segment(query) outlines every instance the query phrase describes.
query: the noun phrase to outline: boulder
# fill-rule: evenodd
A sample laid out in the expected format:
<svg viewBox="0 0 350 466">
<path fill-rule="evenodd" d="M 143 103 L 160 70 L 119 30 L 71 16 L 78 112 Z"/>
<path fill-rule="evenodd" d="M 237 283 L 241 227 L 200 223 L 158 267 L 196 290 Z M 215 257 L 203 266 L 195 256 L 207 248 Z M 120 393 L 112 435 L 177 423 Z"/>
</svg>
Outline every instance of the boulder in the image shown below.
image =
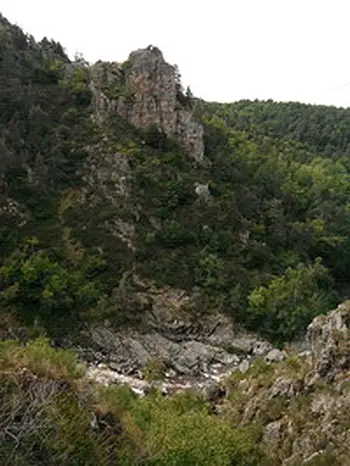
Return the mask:
<svg viewBox="0 0 350 466">
<path fill-rule="evenodd" d="M 280 351 L 279 349 L 272 349 L 266 354 L 265 359 L 267 362 L 271 362 L 276 363 L 283 361 L 286 357 L 286 355 L 284 351 Z"/>
<path fill-rule="evenodd" d="M 270 449 L 271 449 L 275 450 L 278 446 L 281 440 L 282 434 L 282 422 L 280 421 L 269 422 L 264 428 L 263 437 L 263 443 Z"/>
<path fill-rule="evenodd" d="M 291 379 L 287 379 L 282 377 L 278 377 L 275 381 L 268 394 L 268 398 L 277 398 L 275 397 L 291 398 L 296 396 L 300 394 L 303 386 L 302 381 L 298 380 Z"/>
</svg>

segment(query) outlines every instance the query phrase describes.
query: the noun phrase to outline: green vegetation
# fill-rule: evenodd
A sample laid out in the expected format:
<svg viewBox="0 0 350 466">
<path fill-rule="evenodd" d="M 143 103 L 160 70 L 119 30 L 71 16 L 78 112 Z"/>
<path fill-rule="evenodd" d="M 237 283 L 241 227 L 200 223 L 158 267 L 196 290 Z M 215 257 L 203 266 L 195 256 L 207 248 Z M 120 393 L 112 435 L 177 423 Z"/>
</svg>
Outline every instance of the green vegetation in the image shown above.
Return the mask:
<svg viewBox="0 0 350 466">
<path fill-rule="evenodd" d="M 205 107 L 205 111 L 225 121 L 228 126 L 239 131 L 249 132 L 254 137 L 267 136 L 277 140 L 298 142 L 300 150 L 303 146 L 312 152 L 334 158 L 341 158 L 348 157 L 350 153 L 350 127 L 349 122 L 350 110 L 346 108 L 339 108 L 327 106 L 305 104 L 294 102 L 278 103 L 271 100 L 263 101 L 257 101 L 243 100 L 229 104 L 210 103 L 200 102 L 200 105 Z"/>
<path fill-rule="evenodd" d="M 0 71 L 2 82 L 0 97 L 4 110 L 0 117 L 0 141 L 3 196 L 0 200 L 1 217 L 0 234 L 0 304 L 3 314 L 12 315 L 28 326 L 35 325 L 54 338 L 72 328 L 77 329 L 89 319 L 107 318 L 116 325 L 139 323 L 142 319 L 142 311 L 133 298 L 133 288 L 123 277 L 133 271 L 158 283 L 196 291 L 200 296 L 201 312 L 220 310 L 228 313 L 236 320 L 277 342 L 291 340 L 303 331 L 312 318 L 335 304 L 338 294 L 344 293 L 350 268 L 350 191 L 347 110 L 270 102 L 242 102 L 227 104 L 197 102 L 196 113 L 204 125 L 207 166 L 195 167 L 189 156 L 154 126 L 140 132 L 118 117 L 113 117 L 99 123 L 92 116 L 89 64 L 79 55 L 71 63 L 60 44 L 45 39 L 39 44 L 1 17 L 0 31 L 1 51 Z M 128 178 L 128 195 L 122 195 L 114 189 L 118 176 L 110 166 L 116 153 L 126 156 L 131 169 Z M 86 163 L 93 157 L 96 171 L 103 160 L 111 160 L 101 170 L 114 172 L 101 183 L 86 183 Z M 111 99 L 128 93 L 123 73 L 111 63 L 100 64 L 95 73 L 121 73 L 119 89 L 104 89 Z M 116 219 L 134 227 L 133 244 L 132 251 L 115 231 Z M 197 183 L 208 185 L 210 197 L 202 198 L 195 193 Z M 126 62 L 121 66 L 125 74 L 132 65 Z M 187 98 L 195 102 L 189 91 Z"/>
<path fill-rule="evenodd" d="M 32 240 L 27 242 L 24 250 L 13 253 L 0 269 L 0 304 L 2 308 L 14 313 L 27 324 L 31 325 L 35 324 L 48 329 L 55 328 L 54 333 L 65 332 L 67 325 L 71 328 L 78 324 L 84 310 L 97 303 L 100 294 L 96 285 L 89 277 L 90 270 L 74 269 L 54 260 L 42 250 L 36 250 L 37 240 Z"/>
<path fill-rule="evenodd" d="M 84 367 L 79 365 L 76 355 L 72 352 L 66 350 L 54 349 L 49 346 L 49 341 L 43 338 L 39 338 L 28 343 L 26 347 L 20 346 L 17 342 L 8 340 L 4 342 L 0 342 L 0 363 L 1 371 L 11 371 L 15 372 L 25 368 L 35 375 L 43 377 L 48 377 L 55 380 L 65 379 L 69 379 L 73 380 L 81 378 L 84 373 Z"/>
<path fill-rule="evenodd" d="M 257 443 L 261 433 L 259 428 L 250 429 L 246 428 L 234 429 L 222 420 L 211 415 L 208 408 L 198 396 L 186 394 L 165 398 L 156 392 L 143 399 L 138 398 L 126 387 L 92 389 L 82 380 L 83 370 L 76 363 L 74 355 L 61 350 L 54 350 L 43 340 L 36 340 L 24 348 L 12 341 L 0 345 L 0 457 L 2 464 L 31 465 L 63 464 L 73 466 L 82 465 L 148 465 L 203 466 L 207 465 L 250 466 L 263 464 L 264 455 Z"/>
<path fill-rule="evenodd" d="M 84 326 L 107 319 L 115 327 L 140 325 L 153 302 L 139 300 L 134 277 L 185 290 L 196 297 L 186 310 L 199 320 L 204 313 L 220 311 L 229 314 L 233 319 L 280 345 L 300 336 L 312 318 L 327 311 L 348 291 L 350 264 L 350 110 L 300 104 L 244 101 L 231 104 L 196 102 L 189 89 L 184 95 L 177 75 L 178 97 L 184 107 L 194 109 L 204 128 L 206 164 L 198 165 L 154 125 L 141 131 L 114 115 L 102 121 L 94 118 L 90 85 L 93 70 L 81 55 L 70 61 L 60 44 L 45 38 L 39 43 L 0 16 L 0 302 L 1 336 L 18 326 L 37 339 L 22 344 L 11 340 L 0 343 L 0 464 L 55 465 L 236 466 L 273 465 L 261 449 L 262 425 L 288 416 L 299 430 L 313 421 L 307 393 L 290 402 L 279 398 L 263 399 L 264 394 L 280 376 L 301 380 L 310 367 L 292 357 L 274 367 L 260 359 L 244 374 L 236 371 L 229 383 L 230 393 L 219 414 L 194 393 L 165 398 L 155 392 L 141 399 L 124 387 L 101 389 L 84 381 L 84 370 L 73 353 L 51 348 L 48 341 L 58 346 L 79 337 Z M 102 88 L 109 99 L 124 98 L 126 105 L 132 105 L 134 98 L 124 79 L 133 63 L 123 62 L 120 83 Z M 161 360 L 152 360 L 146 369 L 147 380 L 160 380 L 166 368 Z M 331 452 L 325 451 L 310 465 L 336 463 Z M 197 184 L 207 186 L 210 195 L 202 197 L 196 193 Z M 347 341 L 334 351 L 339 358 L 347 354 Z M 291 451 L 291 441 L 285 442 L 279 456 Z M 259 425 L 247 427 L 251 418 L 259 421 Z M 249 394 L 242 388 L 247 380 L 251 389 Z M 250 405 L 252 395 L 262 398 Z M 121 72 L 107 64 L 111 73 Z M 346 425 L 348 412 L 341 421 Z"/>
<path fill-rule="evenodd" d="M 148 363 L 144 370 L 145 374 L 144 375 L 146 380 L 151 381 L 161 380 L 164 379 L 166 370 L 166 366 L 164 362 L 160 359 L 151 359 Z"/>
<path fill-rule="evenodd" d="M 252 323 L 254 327 L 259 327 L 262 334 L 273 339 L 281 338 L 281 342 L 290 340 L 302 332 L 310 321 L 317 315 L 322 312 L 327 312 L 332 304 L 330 300 L 330 294 L 322 290 L 326 288 L 322 282 L 327 278 L 327 271 L 318 260 L 314 265 L 305 266 L 304 264 L 300 264 L 294 269 L 288 268 L 285 275 L 272 280 L 267 287 L 260 287 L 253 290 L 248 299 L 249 305 L 247 309 L 247 314 L 248 320 L 252 318 Z"/>
</svg>

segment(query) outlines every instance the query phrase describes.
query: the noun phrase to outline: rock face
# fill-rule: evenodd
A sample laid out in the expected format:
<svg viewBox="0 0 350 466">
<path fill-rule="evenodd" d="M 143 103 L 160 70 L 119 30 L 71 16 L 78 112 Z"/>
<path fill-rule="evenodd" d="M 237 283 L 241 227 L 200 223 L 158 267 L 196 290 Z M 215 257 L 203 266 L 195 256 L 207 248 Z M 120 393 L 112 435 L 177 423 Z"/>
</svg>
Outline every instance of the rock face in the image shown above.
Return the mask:
<svg viewBox="0 0 350 466">
<path fill-rule="evenodd" d="M 293 466 L 311 464 L 331 464 L 348 465 L 350 456 L 350 396 L 349 392 L 350 380 L 350 302 L 345 302 L 335 310 L 326 315 L 317 317 L 308 327 L 305 346 L 310 349 L 298 354 L 294 353 L 290 354 L 275 350 L 270 351 L 259 364 L 248 367 L 229 382 L 228 392 L 234 394 L 235 399 L 242 400 L 236 408 L 237 412 L 238 424 L 257 422 L 263 423 L 263 442 L 277 464 L 285 466 Z"/>
<path fill-rule="evenodd" d="M 284 360 L 286 356 L 284 352 L 277 349 L 273 349 L 265 356 L 265 360 L 269 362 L 280 362 Z"/>
<path fill-rule="evenodd" d="M 98 62 L 93 66 L 91 72 L 92 82 L 91 86 L 94 98 L 94 107 L 97 116 L 101 118 L 107 113 L 118 115 L 125 119 L 138 128 L 149 128 L 155 126 L 167 136 L 178 141 L 184 150 L 197 162 L 203 162 L 204 147 L 202 126 L 193 119 L 193 106 L 191 98 L 183 94 L 176 68 L 165 61 L 161 51 L 157 48 L 151 46 L 145 49 L 140 49 L 131 53 L 128 60 L 124 64 Z"/>
<path fill-rule="evenodd" d="M 133 329 L 115 330 L 108 323 L 87 329 L 86 340 L 91 343 L 80 350 L 83 358 L 95 364 L 102 364 L 120 374 L 139 377 L 140 372 L 144 372 L 152 361 L 160 361 L 165 365 L 167 377 L 171 379 L 190 379 L 194 382 L 204 380 L 218 381 L 230 372 L 239 369 L 243 360 L 248 368 L 252 359 L 265 355 L 272 350 L 271 344 L 245 332 L 234 325 L 229 318 L 221 314 L 199 315 L 194 313 L 194 296 L 186 293 L 182 290 L 164 286 L 159 288 L 151 282 L 140 280 L 136 275 L 133 279 L 136 287 L 135 299 L 144 310 L 142 329 Z"/>
<path fill-rule="evenodd" d="M 307 464 L 348 464 L 350 439 L 350 350 L 349 343 L 350 303 L 344 303 L 327 315 L 316 318 L 308 327 L 306 345 L 310 349 L 297 354 L 295 349 L 281 351 L 234 326 L 230 320 L 221 315 L 194 315 L 188 312 L 193 296 L 169 287 L 157 288 L 153 283 L 134 280 L 138 283 L 138 297 L 141 303 L 147 301 L 150 306 L 146 312 L 143 330 L 113 330 L 108 324 L 90 329 L 90 347 L 81 348 L 81 355 L 92 361 L 87 374 L 88 378 L 107 385 L 115 383 L 127 384 L 141 396 L 156 388 L 166 395 L 189 389 L 199 392 L 218 414 L 228 415 L 236 427 L 256 422 L 263 427 L 262 444 L 269 452 L 274 463 L 284 466 L 293 466 Z M 155 381 L 145 380 L 145 369 L 153 360 L 161 360 L 166 368 L 164 374 Z"/>
<path fill-rule="evenodd" d="M 321 377 L 332 378 L 338 371 L 350 370 L 350 301 L 346 301 L 335 310 L 326 315 L 315 318 L 308 328 L 307 337 L 312 353 L 316 375 Z"/>
<path fill-rule="evenodd" d="M 272 347 L 268 342 L 262 341 L 235 328 L 229 318 L 219 314 L 208 316 L 201 316 L 198 320 L 185 311 L 191 303 L 192 298 L 183 291 L 164 287 L 160 289 L 150 285 L 144 291 L 140 292 L 138 298 L 141 305 L 147 301 L 151 308 L 144 315 L 144 332 L 136 329 L 119 331 L 114 330 L 108 325 L 90 328 L 88 338 L 92 345 L 83 351 L 83 358 L 106 364 L 111 368 L 126 375 L 136 374 L 144 369 L 151 360 L 161 360 L 175 377 L 209 377 L 215 380 L 228 371 L 237 369 L 243 360 L 252 358 L 268 353 Z"/>
</svg>

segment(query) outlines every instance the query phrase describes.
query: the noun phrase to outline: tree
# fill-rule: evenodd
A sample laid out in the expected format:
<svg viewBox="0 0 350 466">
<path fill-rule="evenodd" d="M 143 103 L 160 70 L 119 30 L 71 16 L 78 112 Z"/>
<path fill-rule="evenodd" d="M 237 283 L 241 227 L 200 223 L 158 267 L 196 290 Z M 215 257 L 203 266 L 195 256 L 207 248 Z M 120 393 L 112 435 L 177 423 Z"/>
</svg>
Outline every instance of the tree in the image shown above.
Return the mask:
<svg viewBox="0 0 350 466">
<path fill-rule="evenodd" d="M 98 289 L 94 282 L 86 280 L 82 272 L 68 267 L 53 258 L 46 252 L 39 249 L 38 240 L 34 238 L 27 241 L 23 248 L 14 252 L 5 262 L 0 269 L 0 303 L 4 308 L 16 313 L 26 324 L 31 325 L 38 323 L 43 326 L 50 334 L 74 327 L 79 322 L 82 312 L 96 303 L 99 297 Z"/>
<path fill-rule="evenodd" d="M 181 76 L 178 65 L 174 65 L 174 75 L 176 87 L 176 89 L 178 92 L 182 92 L 183 90 L 181 82 Z"/>
<path fill-rule="evenodd" d="M 283 276 L 274 278 L 269 285 L 256 288 L 248 297 L 249 305 L 247 311 L 247 317 L 250 324 L 259 329 L 262 334 L 275 341 L 290 341 L 301 334 L 314 317 L 329 310 L 334 303 L 334 298 L 329 291 L 330 280 L 327 269 L 321 264 L 321 260 L 317 259 L 312 265 L 299 264 L 296 268 L 288 268 Z"/>
<path fill-rule="evenodd" d="M 185 94 L 188 99 L 192 99 L 193 97 L 192 91 L 191 90 L 189 86 L 187 86 Z"/>
</svg>

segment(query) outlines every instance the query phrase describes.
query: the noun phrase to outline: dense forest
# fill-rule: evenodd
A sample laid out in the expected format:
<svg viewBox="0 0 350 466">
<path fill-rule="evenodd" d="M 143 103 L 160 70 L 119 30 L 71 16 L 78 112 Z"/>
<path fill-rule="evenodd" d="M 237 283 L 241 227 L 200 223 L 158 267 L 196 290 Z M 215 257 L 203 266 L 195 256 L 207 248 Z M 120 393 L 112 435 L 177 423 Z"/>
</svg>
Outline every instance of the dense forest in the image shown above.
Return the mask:
<svg viewBox="0 0 350 466">
<path fill-rule="evenodd" d="M 349 109 L 317 105 L 304 104 L 296 102 L 278 103 L 271 100 L 267 101 L 253 101 L 243 100 L 229 104 L 203 103 L 209 113 L 223 119 L 228 126 L 240 131 L 246 131 L 255 136 L 268 136 L 279 140 L 300 142 L 311 151 L 320 155 L 330 156 L 334 158 L 346 158 L 349 154 L 349 144 L 350 140 L 349 129 L 350 113 Z"/>
<path fill-rule="evenodd" d="M 128 308 L 109 301 L 117 300 L 119 280 L 131 268 L 162 283 L 186 289 L 199 289 L 205 307 L 223 310 L 245 325 L 276 341 L 285 341 L 297 337 L 314 315 L 328 309 L 347 288 L 349 264 L 349 183 L 347 145 L 350 123 L 347 110 L 290 103 L 256 102 L 241 102 L 230 104 L 197 103 L 197 113 L 205 128 L 206 156 L 211 166 L 197 168 L 174 142 L 153 131 L 145 134 L 117 118 L 112 118 L 101 127 L 91 116 L 88 64 L 79 56 L 71 63 L 60 45 L 45 39 L 39 44 L 2 18 L 1 41 L 1 151 L 3 214 L 1 225 L 2 306 L 31 326 L 35 321 L 52 332 L 51 319 L 55 321 L 54 331 L 63 328 L 66 318 L 84 321 L 84 313 L 93 308 L 123 308 L 116 321 L 128 320 Z M 75 201 L 82 182 L 81 170 L 88 155 L 87 146 L 95 145 L 101 150 L 101 135 L 108 135 L 109 150 L 118 149 L 129 155 L 132 168 L 132 197 L 119 206 L 112 205 L 107 199 L 88 205 Z M 135 223 L 138 247 L 132 254 L 123 244 L 102 228 L 102 224 L 117 215 Z M 198 199 L 193 187 L 197 181 L 208 186 L 209 194 L 206 200 Z M 135 220 L 134 204 L 139 206 L 138 221 Z"/>
<path fill-rule="evenodd" d="M 117 117 L 100 122 L 92 117 L 90 78 L 90 65 L 80 56 L 71 61 L 60 44 L 45 38 L 39 43 L 0 15 L 0 333 L 7 336 L 15 326 L 26 328 L 30 338 L 40 338 L 26 349 L 7 341 L 0 346 L 1 406 L 0 422 L 11 414 L 9 407 L 16 401 L 21 412 L 31 409 L 41 422 L 23 432 L 13 419 L 17 435 L 0 435 L 0 456 L 7 465 L 14 457 L 16 465 L 44 464 L 87 465 L 128 464 L 161 465 L 271 465 L 256 446 L 256 430 L 235 430 L 212 416 L 208 407 L 191 397 L 166 401 L 156 396 L 141 401 L 122 391 L 86 394 L 83 408 L 80 403 L 78 364 L 70 353 L 56 352 L 41 338 L 50 338 L 58 344 L 64 335 L 75 339 L 83 326 L 108 317 L 115 326 L 138 325 L 142 312 L 133 301 L 129 271 L 159 283 L 197 293 L 200 313 L 224 312 L 241 325 L 280 345 L 300 337 L 315 316 L 326 312 L 348 293 L 350 261 L 350 110 L 290 103 L 240 101 L 230 104 L 208 103 L 193 99 L 197 119 L 203 124 L 207 165 L 196 166 L 174 141 L 153 129 L 139 130 Z M 84 203 L 84 168 L 93 147 L 96 152 L 121 152 L 129 157 L 131 169 L 130 195 L 115 205 L 104 191 Z M 118 217 L 135 226 L 135 247 L 130 249 L 105 226 Z M 91 403 L 97 411 L 115 413 L 105 432 L 102 427 L 90 433 L 86 412 Z M 51 396 L 47 411 L 41 406 L 28 406 L 27 400 L 37 388 L 37 376 L 44 377 L 43 398 Z M 24 373 L 18 384 L 7 373 L 34 366 L 32 375 Z M 190 431 L 191 439 L 184 450 L 175 448 Z M 207 189 L 202 197 L 195 190 L 196 182 Z M 12 447 L 21 434 L 24 439 L 17 450 Z M 169 438 L 160 443 L 164 424 Z M 212 458 L 202 455 L 209 442 Z M 215 432 L 216 443 L 212 445 L 208 432 Z M 60 386 L 66 386 L 65 400 L 60 394 Z"/>
</svg>

